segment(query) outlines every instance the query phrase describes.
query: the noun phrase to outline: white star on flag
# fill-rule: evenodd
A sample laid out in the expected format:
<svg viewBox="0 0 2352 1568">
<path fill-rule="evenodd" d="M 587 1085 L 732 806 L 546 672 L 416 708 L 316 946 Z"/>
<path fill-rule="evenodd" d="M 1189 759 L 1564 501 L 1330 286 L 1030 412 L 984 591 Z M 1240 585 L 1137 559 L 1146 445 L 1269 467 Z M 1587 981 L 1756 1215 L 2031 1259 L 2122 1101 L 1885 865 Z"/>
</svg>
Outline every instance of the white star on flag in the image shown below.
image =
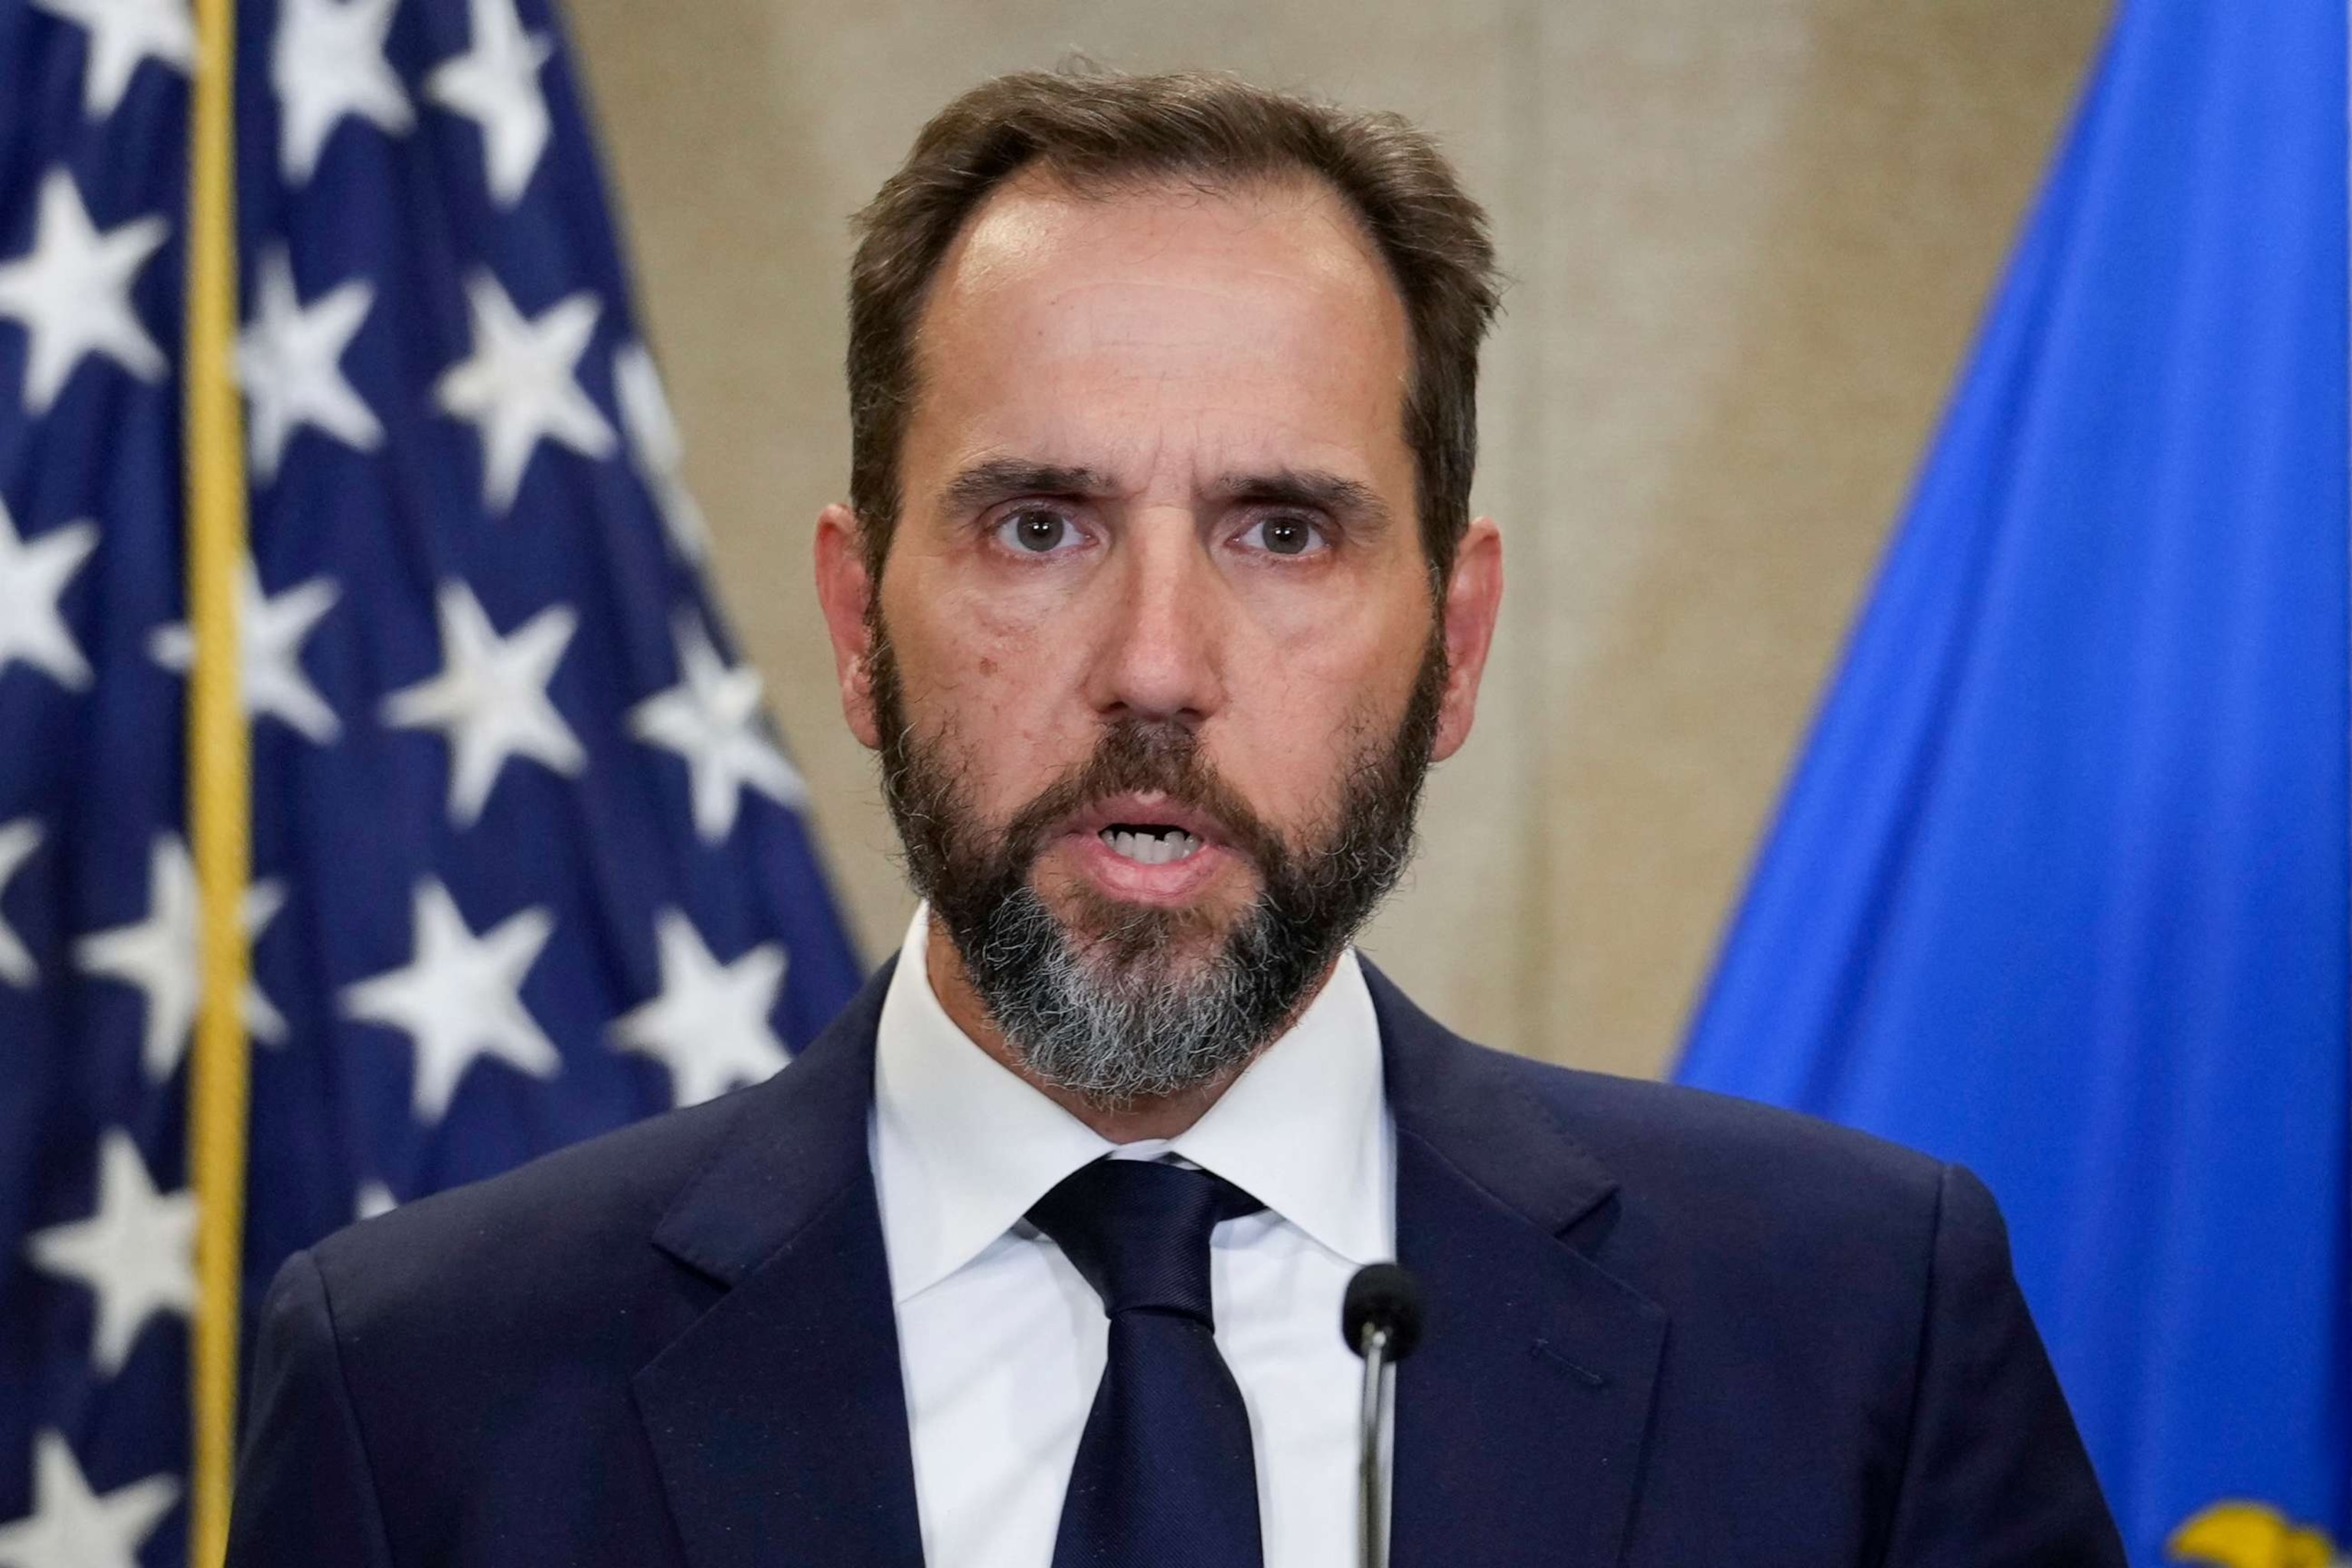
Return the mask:
<svg viewBox="0 0 2352 1568">
<path fill-rule="evenodd" d="M 109 1129 L 100 1138 L 97 1207 L 91 1217 L 32 1233 L 26 1238 L 25 1252 L 35 1268 L 86 1286 L 95 1297 L 91 1360 L 100 1376 L 110 1379 L 121 1371 L 147 1321 L 162 1311 L 193 1315 L 198 1297 L 194 1268 L 196 1208 L 193 1192 L 158 1193 L 134 1141 L 120 1129 Z"/>
<path fill-rule="evenodd" d="M 618 1047 L 652 1056 L 669 1068 L 677 1106 L 698 1104 L 740 1085 L 761 1081 L 787 1065 L 790 1055 L 768 1022 L 787 972 L 787 953 L 780 943 L 757 945 L 730 964 L 719 963 L 688 917 L 677 909 L 664 909 L 656 919 L 662 993 L 614 1023 L 611 1029 Z"/>
<path fill-rule="evenodd" d="M 185 74 L 195 58 L 195 29 L 186 0 L 33 0 L 37 7 L 83 27 L 88 35 L 84 73 L 84 107 L 89 119 L 105 119 L 119 106 L 140 63 L 150 57 Z"/>
<path fill-rule="evenodd" d="M 576 380 L 575 372 L 602 313 L 601 302 L 590 292 L 573 293 L 532 320 L 525 321 L 495 277 L 478 271 L 467 281 L 474 344 L 472 355 L 445 371 L 436 386 L 436 403 L 444 411 L 475 424 L 484 445 L 484 503 L 499 514 L 510 509 L 532 454 L 544 437 L 595 460 L 611 456 L 615 445 L 614 432 Z"/>
<path fill-rule="evenodd" d="M 437 605 L 444 661 L 439 675 L 386 697 L 382 708 L 383 722 L 396 728 L 429 728 L 442 731 L 450 750 L 449 816 L 461 828 L 476 823 L 509 757 L 527 756 L 567 776 L 577 776 L 585 767 L 585 751 L 544 689 L 577 627 L 577 614 L 568 605 L 551 605 L 502 640 L 470 589 L 461 581 L 443 584 Z"/>
<path fill-rule="evenodd" d="M 135 277 L 168 237 L 170 226 L 163 217 L 152 216 L 99 233 L 70 175 L 60 167 L 46 175 L 39 190 L 33 247 L 22 258 L 0 266 L 0 316 L 22 322 L 30 336 L 24 390 L 25 406 L 36 416 L 47 412 L 79 362 L 91 353 L 103 353 L 142 381 L 162 381 L 169 363 L 139 320 L 129 295 Z"/>
<path fill-rule="evenodd" d="M 522 197 L 550 140 L 552 125 L 538 75 L 552 54 L 552 44 L 544 35 L 526 33 L 512 0 L 468 0 L 471 48 L 438 66 L 426 79 L 425 92 L 436 104 L 478 121 L 484 140 L 486 183 L 499 206 L 511 207 Z"/>
<path fill-rule="evenodd" d="M 383 432 L 374 415 L 344 376 L 339 362 L 372 309 L 375 289 L 364 279 L 352 279 L 305 306 L 299 303 L 287 250 L 278 245 L 263 255 L 257 272 L 254 318 L 240 335 L 236 353 L 236 375 L 247 396 L 255 474 L 265 484 L 275 478 L 287 445 L 299 426 L 308 424 L 354 448 L 372 451 L 381 445 Z"/>
<path fill-rule="evenodd" d="M 142 1065 L 152 1081 L 163 1082 L 175 1070 L 184 1054 L 200 993 L 200 922 L 195 869 L 184 841 L 174 834 L 157 834 L 151 851 L 148 914 L 140 922 L 84 936 L 75 945 L 76 964 L 86 972 L 139 987 L 146 997 Z M 286 901 L 283 884 L 273 879 L 253 884 L 242 901 L 243 924 L 248 942 L 257 939 Z M 266 1044 L 281 1044 L 288 1034 L 285 1021 L 251 979 L 241 1002 L 247 1032 Z"/>
<path fill-rule="evenodd" d="M 620 351 L 614 358 L 614 392 L 625 432 L 636 468 L 656 501 L 671 547 L 682 561 L 698 564 L 708 550 L 708 523 L 681 478 L 682 444 L 656 363 L 643 343 L 631 343 Z"/>
<path fill-rule="evenodd" d="M 75 690 L 89 687 L 93 672 L 61 616 L 60 602 L 63 591 L 99 544 L 100 531 L 94 522 L 85 520 L 60 526 L 29 543 L 21 540 L 5 501 L 0 501 L 0 676 L 13 660 L 21 660 Z"/>
<path fill-rule="evenodd" d="M 477 1060 L 490 1057 L 535 1078 L 551 1079 L 561 1070 L 561 1056 L 520 999 L 519 988 L 554 930 L 553 918 L 539 906 L 514 914 L 481 937 L 473 934 L 444 885 L 430 877 L 418 883 L 414 895 L 414 957 L 408 964 L 349 986 L 341 993 L 342 1012 L 351 1018 L 384 1025 L 408 1033 L 414 1044 L 413 1106 L 417 1120 L 437 1123 L 445 1116 L 460 1079 Z"/>
<path fill-rule="evenodd" d="M 141 1547 L 181 1497 L 181 1483 L 168 1475 L 154 1475 L 98 1497 L 93 1493 L 65 1437 L 52 1429 L 37 1434 L 34 1450 L 34 1512 L 27 1518 L 0 1527 L 0 1563 L 11 1568 L 137 1568 Z"/>
<path fill-rule="evenodd" d="M 743 787 L 752 788 L 790 809 L 806 801 L 806 786 L 765 730 L 761 709 L 761 679 L 749 665 L 728 668 L 695 615 L 682 611 L 672 624 L 679 665 L 678 684 L 635 706 L 627 715 L 630 731 L 643 742 L 677 752 L 688 764 L 694 819 L 698 836 L 708 843 L 720 843 L 732 832 Z"/>
<path fill-rule="evenodd" d="M 38 822 L 26 816 L 0 825 L 0 897 L 5 897 L 9 882 L 26 861 L 41 847 L 46 832 Z M 28 949 L 0 910 L 0 979 L 21 988 L 31 988 L 38 979 L 37 966 Z"/>
<path fill-rule="evenodd" d="M 398 1207 L 398 1202 L 386 1184 L 380 1180 L 371 1179 L 362 1183 L 355 1194 L 353 1210 L 355 1221 L 377 1217 Z"/>
<path fill-rule="evenodd" d="M 289 186 L 306 185 L 315 174 L 321 152 L 336 126 L 348 116 L 363 119 L 388 133 L 404 133 L 415 123 L 411 102 L 383 52 L 396 0 L 284 0 L 272 46 L 269 78 L 279 100 L 281 169 Z"/>
<path fill-rule="evenodd" d="M 241 704 L 248 718 L 266 716 L 279 720 L 315 743 L 333 742 L 341 732 L 335 712 L 306 676 L 300 662 L 302 644 L 340 597 L 340 587 L 329 578 L 316 577 L 272 597 L 263 595 L 255 563 L 247 557 L 241 574 L 238 647 L 241 666 Z M 150 655 L 164 668 L 185 674 L 194 663 L 194 638 L 186 623 L 176 623 L 156 628 L 150 636 Z"/>
</svg>

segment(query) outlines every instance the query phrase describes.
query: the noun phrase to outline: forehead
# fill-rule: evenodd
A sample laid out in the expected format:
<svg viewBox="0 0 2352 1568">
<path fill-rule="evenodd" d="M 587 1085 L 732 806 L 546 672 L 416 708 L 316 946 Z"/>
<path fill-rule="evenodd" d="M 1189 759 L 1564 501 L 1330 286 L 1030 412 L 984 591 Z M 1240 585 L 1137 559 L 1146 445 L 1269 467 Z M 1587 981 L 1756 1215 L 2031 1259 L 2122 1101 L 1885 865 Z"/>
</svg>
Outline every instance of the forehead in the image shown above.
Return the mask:
<svg viewBox="0 0 2352 1568">
<path fill-rule="evenodd" d="M 1401 414 L 1410 353 L 1405 310 L 1375 247 L 1340 195 L 1308 177 L 1205 190 L 1186 182 L 1151 181 L 1076 192 L 1048 174 L 1031 171 L 1005 184 L 974 215 L 943 260 L 917 338 L 920 387 L 907 454 L 952 461 L 989 448 L 1119 468 L 1171 458 L 1171 444 L 1213 468 L 1311 460 L 1375 483 L 1404 458 Z"/>
</svg>

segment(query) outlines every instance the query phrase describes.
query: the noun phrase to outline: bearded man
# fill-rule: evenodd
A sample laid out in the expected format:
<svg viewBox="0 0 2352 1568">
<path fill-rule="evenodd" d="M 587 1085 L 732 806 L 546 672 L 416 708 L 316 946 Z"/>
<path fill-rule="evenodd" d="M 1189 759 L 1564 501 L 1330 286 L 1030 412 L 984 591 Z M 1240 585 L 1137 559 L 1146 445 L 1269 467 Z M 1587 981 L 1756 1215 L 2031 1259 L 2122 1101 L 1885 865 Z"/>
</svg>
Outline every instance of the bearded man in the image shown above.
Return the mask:
<svg viewBox="0 0 2352 1568">
<path fill-rule="evenodd" d="M 851 282 L 852 499 L 818 520 L 815 568 L 849 724 L 875 751 L 922 904 L 895 963 L 776 1079 L 367 1223 L 289 1262 L 268 1305 L 230 1557 L 241 1568 L 305 1564 L 1331 1568 L 1358 1560 L 1358 1364 L 1338 1331 L 1343 1289 L 1360 1265 L 1397 1257 L 1426 1291 L 1426 1339 L 1397 1382 L 1389 1529 L 1398 1563 L 1945 1568 L 2122 1563 L 2113 1527 L 2015 1284 L 1992 1200 L 1966 1173 L 1824 1125 L 1728 1100 L 1509 1059 L 1454 1038 L 1355 955 L 1349 942 L 1406 865 L 1423 775 L 1467 737 L 1503 586 L 1497 527 L 1469 515 L 1477 353 L 1498 293 L 1484 216 L 1421 132 L 1213 76 L 1001 78 L 945 109 L 865 214 Z"/>
</svg>

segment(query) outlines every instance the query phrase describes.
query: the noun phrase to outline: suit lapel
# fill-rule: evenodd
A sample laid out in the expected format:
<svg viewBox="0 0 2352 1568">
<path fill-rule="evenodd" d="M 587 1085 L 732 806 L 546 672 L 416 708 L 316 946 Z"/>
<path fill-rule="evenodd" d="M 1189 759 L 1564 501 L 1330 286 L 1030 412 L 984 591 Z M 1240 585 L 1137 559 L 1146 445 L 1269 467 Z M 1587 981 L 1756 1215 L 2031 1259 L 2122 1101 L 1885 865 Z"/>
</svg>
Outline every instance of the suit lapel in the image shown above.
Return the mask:
<svg viewBox="0 0 2352 1568">
<path fill-rule="evenodd" d="M 674 1258 L 727 1289 L 712 1306 L 635 1377 L 633 1387 L 689 1564 L 704 1568 L 920 1568 L 922 1553 L 893 1304 L 866 1142 L 876 1027 L 890 970 L 887 965 L 835 1022 L 781 1075 L 751 1091 L 723 1149 L 665 1215 L 653 1240 Z"/>
<path fill-rule="evenodd" d="M 1406 1568 L 1452 1562 L 1599 1568 L 1617 1562 L 1635 1496 L 1643 1442 L 1665 1331 L 1664 1311 L 1598 1266 L 1573 1245 L 1579 1226 L 1606 1225 L 1615 1184 L 1593 1157 L 1568 1137 L 1507 1059 L 1466 1045 L 1427 1018 L 1368 966 L 1387 1060 L 1389 1097 L 1398 1132 L 1397 1212 L 1400 1260 L 1419 1277 L 1429 1301 L 1425 1340 L 1398 1372 L 1392 1526 L 1395 1562 Z"/>
</svg>

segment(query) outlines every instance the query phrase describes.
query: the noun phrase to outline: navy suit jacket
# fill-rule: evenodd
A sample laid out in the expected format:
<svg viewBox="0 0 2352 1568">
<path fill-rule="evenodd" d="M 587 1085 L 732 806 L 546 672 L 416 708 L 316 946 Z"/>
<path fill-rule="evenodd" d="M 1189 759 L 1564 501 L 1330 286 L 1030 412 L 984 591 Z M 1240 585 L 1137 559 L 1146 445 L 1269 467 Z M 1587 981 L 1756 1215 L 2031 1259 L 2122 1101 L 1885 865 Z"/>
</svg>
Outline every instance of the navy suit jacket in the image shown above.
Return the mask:
<svg viewBox="0 0 2352 1568">
<path fill-rule="evenodd" d="M 1392 1547 L 1399 1567 L 1739 1568 L 2121 1568 L 2116 1531 L 2015 1282 L 1994 1202 L 1968 1173 L 1821 1122 L 1695 1091 L 1570 1071 L 1496 1054 L 1455 1038 L 1370 970 L 1396 1130 L 1398 1250 L 1427 1292 L 1427 1337 L 1397 1378 Z M 284 1267 L 265 1309 L 228 1555 L 233 1568 L 551 1568 L 558 1564 L 756 1568 L 919 1568 L 922 1554 L 892 1301 L 868 1151 L 874 1039 L 887 970 L 792 1067 L 765 1084 L 561 1152 L 501 1178 L 421 1201 L 336 1235 Z"/>
</svg>

